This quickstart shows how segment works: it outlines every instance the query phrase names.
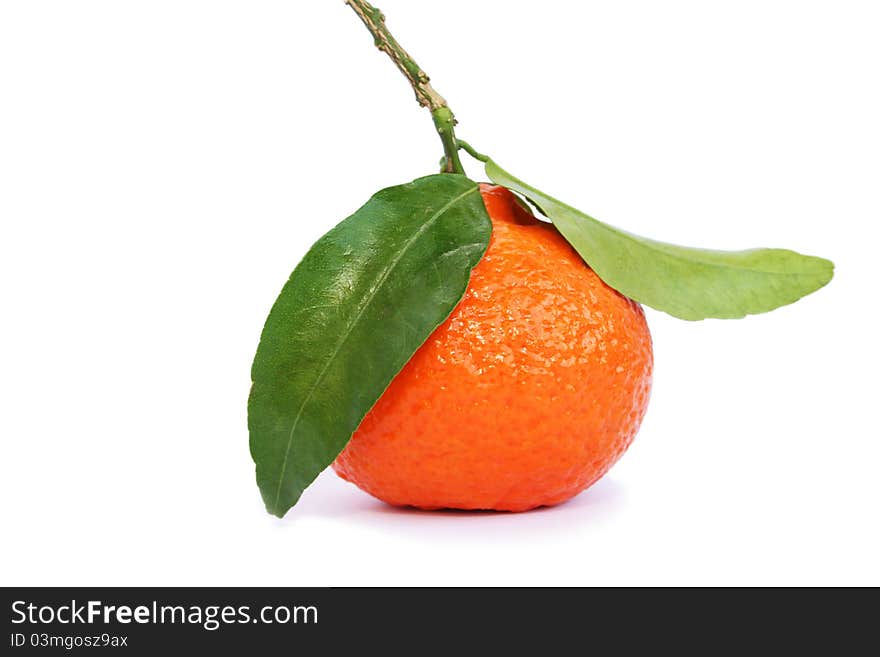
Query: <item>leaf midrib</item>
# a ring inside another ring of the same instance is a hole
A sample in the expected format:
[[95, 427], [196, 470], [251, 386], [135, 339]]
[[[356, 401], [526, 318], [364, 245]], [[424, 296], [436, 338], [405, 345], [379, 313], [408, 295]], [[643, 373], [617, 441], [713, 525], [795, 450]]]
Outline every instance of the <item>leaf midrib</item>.
[[281, 470], [279, 474], [275, 499], [273, 505], [273, 511], [277, 511], [289, 456], [291, 450], [293, 437], [304, 409], [308, 404], [330, 367], [362, 316], [390, 274], [403, 258], [408, 251], [430, 225], [456, 204], [469, 195], [479, 191], [479, 187], [475, 186], [452, 199], [425, 221], [403, 247], [382, 273], [372, 290], [361, 303], [355, 316], [347, 325], [333, 351], [313, 383], [299, 408], [289, 433]]
[[[643, 248], [649, 249], [670, 258], [688, 263], [692, 262], [716, 269], [732, 269], [751, 272], [761, 275], [770, 276], [807, 276], [824, 274], [824, 271], [817, 271], [778, 272], [755, 267], [751, 267], [732, 263], [728, 264], [707, 261], [697, 257], [685, 256], [654, 245], [656, 241], [640, 237], [610, 226], [563, 203], [543, 194], [546, 203], [554, 204], [583, 217], [594, 223], [596, 227], [610, 234], [622, 237]], [[679, 247], [670, 244], [673, 248], [692, 249], [696, 251], [701, 251], [692, 247]], [[756, 249], [760, 251], [768, 251], [773, 249]], [[574, 230], [578, 230], [578, 226], [574, 226]]]

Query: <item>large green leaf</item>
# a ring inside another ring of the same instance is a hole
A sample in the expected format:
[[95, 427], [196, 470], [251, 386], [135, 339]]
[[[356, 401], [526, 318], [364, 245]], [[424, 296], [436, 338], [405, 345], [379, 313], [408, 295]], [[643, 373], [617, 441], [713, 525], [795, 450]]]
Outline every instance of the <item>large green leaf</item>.
[[491, 180], [523, 195], [540, 208], [603, 281], [624, 295], [657, 309], [686, 320], [698, 320], [708, 318], [739, 318], [749, 314], [763, 313], [793, 302], [827, 284], [833, 276], [833, 264], [827, 260], [782, 249], [756, 249], [741, 251], [716, 251], [677, 246], [644, 238], [607, 225], [551, 197], [511, 175], [491, 160], [486, 161], [486, 172]]
[[338, 456], [363, 418], [395, 376], [440, 323], [444, 321], [464, 295], [471, 271], [487, 249], [492, 227], [476, 183], [462, 176], [446, 174], [431, 176], [378, 192], [367, 204], [320, 239], [297, 266], [269, 314], [252, 367], [253, 384], [248, 405], [251, 454], [256, 464], [256, 478], [268, 511], [280, 517], [296, 503], [305, 488]]

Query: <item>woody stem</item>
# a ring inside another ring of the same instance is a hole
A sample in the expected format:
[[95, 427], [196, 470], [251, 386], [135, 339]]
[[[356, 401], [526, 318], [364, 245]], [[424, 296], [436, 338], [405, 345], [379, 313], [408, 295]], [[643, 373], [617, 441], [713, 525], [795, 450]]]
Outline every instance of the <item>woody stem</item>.
[[364, 0], [344, 0], [352, 8], [373, 36], [377, 48], [387, 54], [408, 80], [414, 91], [418, 103], [431, 112], [435, 128], [442, 142], [444, 151], [443, 172], [465, 174], [459, 156], [459, 148], [454, 129], [456, 122], [454, 115], [444, 98], [433, 88], [427, 75], [401, 46], [389, 31], [385, 23], [385, 18], [381, 11]]

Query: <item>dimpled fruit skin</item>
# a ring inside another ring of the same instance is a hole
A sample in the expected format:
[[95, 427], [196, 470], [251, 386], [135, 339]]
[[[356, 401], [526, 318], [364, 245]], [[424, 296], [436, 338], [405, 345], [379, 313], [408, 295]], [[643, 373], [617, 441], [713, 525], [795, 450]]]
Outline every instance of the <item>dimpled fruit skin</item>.
[[652, 369], [651, 339], [641, 306], [606, 286], [550, 224], [537, 220], [504, 188], [480, 186], [494, 228], [487, 253], [475, 269], [464, 299], [407, 364], [367, 416], [333, 466], [340, 476], [387, 503], [430, 509], [445, 508], [520, 511], [565, 501], [598, 480], [618, 459], [632, 442], [645, 412], [650, 392]]

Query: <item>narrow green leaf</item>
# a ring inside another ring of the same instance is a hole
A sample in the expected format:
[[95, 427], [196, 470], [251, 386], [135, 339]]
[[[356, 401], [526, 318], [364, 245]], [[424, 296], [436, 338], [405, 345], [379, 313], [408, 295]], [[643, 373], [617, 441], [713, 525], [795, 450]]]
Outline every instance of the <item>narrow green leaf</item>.
[[509, 174], [489, 159], [485, 170], [491, 180], [523, 195], [539, 207], [602, 280], [625, 296], [682, 319], [697, 320], [708, 318], [739, 318], [749, 314], [763, 313], [793, 302], [827, 284], [833, 276], [833, 262], [783, 249], [756, 249], [741, 251], [716, 251], [677, 246], [644, 238], [605, 224], [549, 196]]
[[431, 176], [378, 192], [367, 204], [320, 239], [297, 266], [269, 314], [254, 361], [248, 411], [251, 453], [256, 465], [256, 478], [268, 511], [281, 517], [296, 503], [305, 488], [338, 456], [363, 418], [413, 354], [452, 311], [465, 293], [471, 271], [487, 249], [492, 227], [476, 183], [462, 176], [446, 174]]

